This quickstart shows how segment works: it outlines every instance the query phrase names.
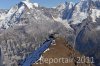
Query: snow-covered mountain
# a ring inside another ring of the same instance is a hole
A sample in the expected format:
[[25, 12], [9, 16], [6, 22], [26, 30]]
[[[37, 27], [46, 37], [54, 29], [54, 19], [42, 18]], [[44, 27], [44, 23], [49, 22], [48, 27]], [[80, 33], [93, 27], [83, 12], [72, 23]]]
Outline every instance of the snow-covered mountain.
[[[93, 21], [93, 22], [97, 22], [95, 21], [97, 17], [98, 19], [100, 16], [100, 1], [98, 0], [93, 1], [95, 0], [80, 0], [79, 2], [75, 4], [76, 3], [73, 3], [69, 2], [71, 3], [66, 2], [65, 5], [63, 5], [59, 7], [57, 7], [58, 10], [61, 9], [60, 17], [63, 19], [69, 21], [67, 22], [71, 22], [71, 24], [77, 24], [83, 22], [81, 21], [85, 19], [89, 16], [91, 16]], [[59, 8], [62, 7], [63, 7], [63, 9]], [[76, 17], [77, 17], [77, 18], [76, 19]]]
[[[86, 55], [87, 56], [94, 57], [95, 63], [96, 66], [100, 66], [100, 61], [99, 57], [100, 59], [100, 53], [99, 55], [100, 48], [99, 50], [100, 46], [100, 35], [99, 37], [100, 33], [100, 0], [80, 0], [79, 2], [75, 4], [71, 3], [66, 3], [64, 7], [66, 6], [66, 8], [62, 9], [60, 14], [60, 18], [63, 20], [67, 20], [65, 21], [68, 22], [72, 28], [73, 28], [75, 32], [75, 36], [76, 36], [74, 40], [75, 40], [74, 45], [75, 49], [76, 49], [81, 52], [81, 53]], [[60, 9], [62, 8], [58, 8], [56, 9]]]
[[[0, 22], [0, 26], [1, 28], [5, 28], [5, 29], [13, 25], [14, 24], [18, 23], [20, 19], [20, 18], [25, 11], [27, 10], [27, 14], [31, 14], [29, 13], [30, 11], [30, 9], [32, 9], [39, 6], [37, 5], [39, 4], [34, 3], [33, 5], [32, 3], [25, 1], [23, 1], [21, 2], [15, 6], [10, 9], [6, 15], [6, 17]], [[28, 10], [29, 10], [29, 11], [28, 12]]]
[[[81, 1], [77, 3], [67, 2], [58, 6], [55, 8], [46, 8], [41, 6], [36, 3], [32, 3], [27, 1], [22, 1], [16, 5], [12, 7], [9, 11], [2, 13], [0, 11], [0, 16], [3, 16], [1, 17], [0, 18], [0, 50], [0, 63], [6, 66], [18, 66], [18, 62], [22, 59], [23, 59], [27, 56], [34, 50], [41, 46], [41, 43], [45, 41], [50, 34], [55, 33], [59, 34], [59, 35], [64, 37], [69, 44], [70, 44], [76, 49], [82, 53], [86, 55], [95, 57], [96, 61], [99, 60], [100, 62], [100, 59], [98, 59], [100, 55], [99, 56], [95, 56], [99, 54], [99, 53], [98, 49], [100, 48], [99, 43], [100, 43], [99, 39], [100, 41], [99, 33], [100, 35], [100, 0], [79, 0]], [[94, 49], [95, 51], [95, 52], [93, 51]], [[99, 65], [99, 63], [96, 64]], [[91, 52], [90, 54], [88, 53]], [[92, 35], [94, 36], [91, 36]], [[85, 52], [86, 51], [88, 52]]]
[[[32, 17], [31, 13], [33, 13], [33, 9], [34, 10], [38, 9], [39, 11], [43, 11], [44, 15], [50, 18], [52, 18], [52, 16], [53, 16], [57, 17], [59, 13], [60, 12], [56, 10], [58, 9], [48, 8], [41, 7], [36, 3], [32, 3], [24, 1], [21, 2], [15, 6], [10, 9], [6, 15], [6, 17], [4, 17], [4, 18], [0, 23], [0, 28], [2, 29], [6, 29], [13, 26], [14, 25], [19, 23], [20, 21], [20, 19], [24, 12], [25, 14], [25, 11], [27, 15], [31, 15]], [[36, 16], [33, 17], [37, 18], [35, 19], [38, 20], [37, 14]], [[70, 28], [69, 26], [68, 28]], [[22, 23], [22, 22], [21, 21], [21, 23]], [[67, 23], [67, 22], [66, 21], [66, 23]]]
[[[56, 10], [58, 9], [51, 8], [47, 8], [40, 6], [36, 3], [32, 3], [25, 1], [23, 1], [19, 3], [10, 9], [3, 20], [1, 21], [0, 22], [0, 48], [1, 48], [0, 52], [1, 56], [0, 55], [1, 60], [0, 58], [1, 63], [5, 66], [18, 66], [18, 62], [23, 59], [27, 56], [34, 50], [38, 48], [41, 44], [43, 42], [47, 39], [48, 35], [52, 34], [53, 33], [57, 33], [62, 36], [63, 36], [67, 39], [68, 37], [68, 39], [72, 44], [73, 34], [73, 30], [71, 28], [67, 27], [61, 22], [53, 20], [53, 17], [57, 17], [58, 13], [60, 13]], [[67, 25], [69, 25], [68, 23]]]

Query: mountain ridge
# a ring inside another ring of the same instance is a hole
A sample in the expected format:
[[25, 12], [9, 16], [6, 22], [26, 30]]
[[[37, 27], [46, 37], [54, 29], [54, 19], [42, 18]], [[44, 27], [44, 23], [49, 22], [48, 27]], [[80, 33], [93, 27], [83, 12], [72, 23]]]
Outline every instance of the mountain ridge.
[[[22, 1], [13, 7], [8, 11], [3, 14], [7, 15], [2, 19], [0, 21], [0, 54], [1, 52], [0, 60], [3, 65], [8, 66], [15, 65], [17, 66], [18, 62], [23, 59], [27, 56], [34, 50], [38, 48], [41, 44], [43, 42], [47, 39], [48, 35], [56, 33], [64, 37], [67, 42], [75, 49], [81, 53], [87, 56], [92, 56], [95, 58], [96, 66], [100, 65], [99, 60], [100, 62], [99, 55], [99, 51], [98, 53], [100, 47], [99, 45], [100, 41], [99, 43], [100, 37], [99, 39], [100, 29], [100, 1], [98, 0], [93, 1], [93, 0], [83, 0], [75, 4], [66, 2], [65, 4], [62, 4], [55, 8], [47, 8], [43, 7], [38, 4], [34, 4], [30, 2]], [[2, 14], [1, 16], [3, 16]]]

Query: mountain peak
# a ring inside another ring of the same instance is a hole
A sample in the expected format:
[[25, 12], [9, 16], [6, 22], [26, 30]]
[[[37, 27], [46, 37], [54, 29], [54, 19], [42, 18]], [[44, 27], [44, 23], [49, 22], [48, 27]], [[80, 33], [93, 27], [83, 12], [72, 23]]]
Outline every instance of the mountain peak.
[[[6, 29], [12, 25], [15, 24], [16, 20], [18, 23], [18, 21], [23, 13], [27, 11], [28, 10], [34, 9], [32, 8], [34, 7], [33, 3], [29, 2], [29, 0], [25, 0], [27, 1], [22, 1], [15, 6], [10, 9], [6, 15], [6, 16], [0, 23], [0, 28]], [[11, 20], [12, 20], [12, 21], [11, 22]]]
[[21, 1], [30, 9], [34, 8], [33, 7], [33, 4], [30, 2], [26, 0], [27, 1]]
[[38, 3], [34, 3], [32, 4], [36, 7], [39, 7], [39, 4]]
[[[35, 8], [39, 6], [38, 3], [32, 3], [28, 0], [24, 0], [26, 1], [22, 1], [10, 9], [6, 15], [0, 23], [0, 28], [6, 29], [12, 25], [10, 24], [12, 24], [17, 21], [18, 23], [18, 21], [23, 14], [23, 13], [28, 12], [26, 13], [30, 14], [30, 11]], [[12, 22], [10, 21], [13, 20]]]

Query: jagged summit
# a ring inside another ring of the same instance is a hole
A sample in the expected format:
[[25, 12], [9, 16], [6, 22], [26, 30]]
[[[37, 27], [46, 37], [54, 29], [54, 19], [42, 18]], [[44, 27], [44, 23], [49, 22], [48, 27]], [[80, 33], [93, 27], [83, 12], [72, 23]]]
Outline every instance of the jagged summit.
[[23, 14], [23, 13], [28, 12], [26, 13], [30, 14], [30, 10], [33, 10], [34, 8], [38, 8], [38, 4], [36, 3], [32, 3], [28, 0], [24, 1], [22, 1], [10, 9], [7, 14], [6, 14], [4, 18], [0, 23], [0, 28], [6, 29], [12, 26], [13, 24], [18, 23], [20, 18]]
[[[97, 22], [95, 21], [97, 17], [98, 19], [100, 16], [100, 0], [80, 0], [79, 2], [75, 4], [67, 2], [65, 4], [61, 5], [60, 6], [60, 7], [56, 8], [61, 11], [59, 12], [61, 12], [59, 16], [64, 20], [67, 20], [69, 23], [71, 20], [71, 23], [75, 24], [83, 22], [81, 21], [85, 19], [89, 16], [91, 16], [93, 21], [93, 22]], [[63, 9], [59, 8], [61, 7], [65, 7]], [[77, 17], [77, 18], [76, 19], [76, 17]]]
[[34, 6], [37, 7], [39, 6], [38, 3], [31, 3], [30, 0], [24, 0], [26, 1], [21, 1], [26, 4], [29, 8]]

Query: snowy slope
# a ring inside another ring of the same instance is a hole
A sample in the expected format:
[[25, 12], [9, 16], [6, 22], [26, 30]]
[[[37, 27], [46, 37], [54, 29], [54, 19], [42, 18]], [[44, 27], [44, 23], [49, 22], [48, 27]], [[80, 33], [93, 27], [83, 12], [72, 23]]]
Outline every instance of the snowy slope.
[[90, 15], [92, 18], [93, 22], [96, 22], [96, 18], [100, 18], [100, 10], [98, 9], [92, 9], [92, 14]]
[[62, 12], [61, 15], [63, 16], [59, 16], [63, 19], [65, 19], [69, 20], [72, 16], [72, 15], [74, 8], [74, 3], [70, 2], [71, 3], [66, 2], [65, 4], [65, 8], [62, 10], [60, 11]]

